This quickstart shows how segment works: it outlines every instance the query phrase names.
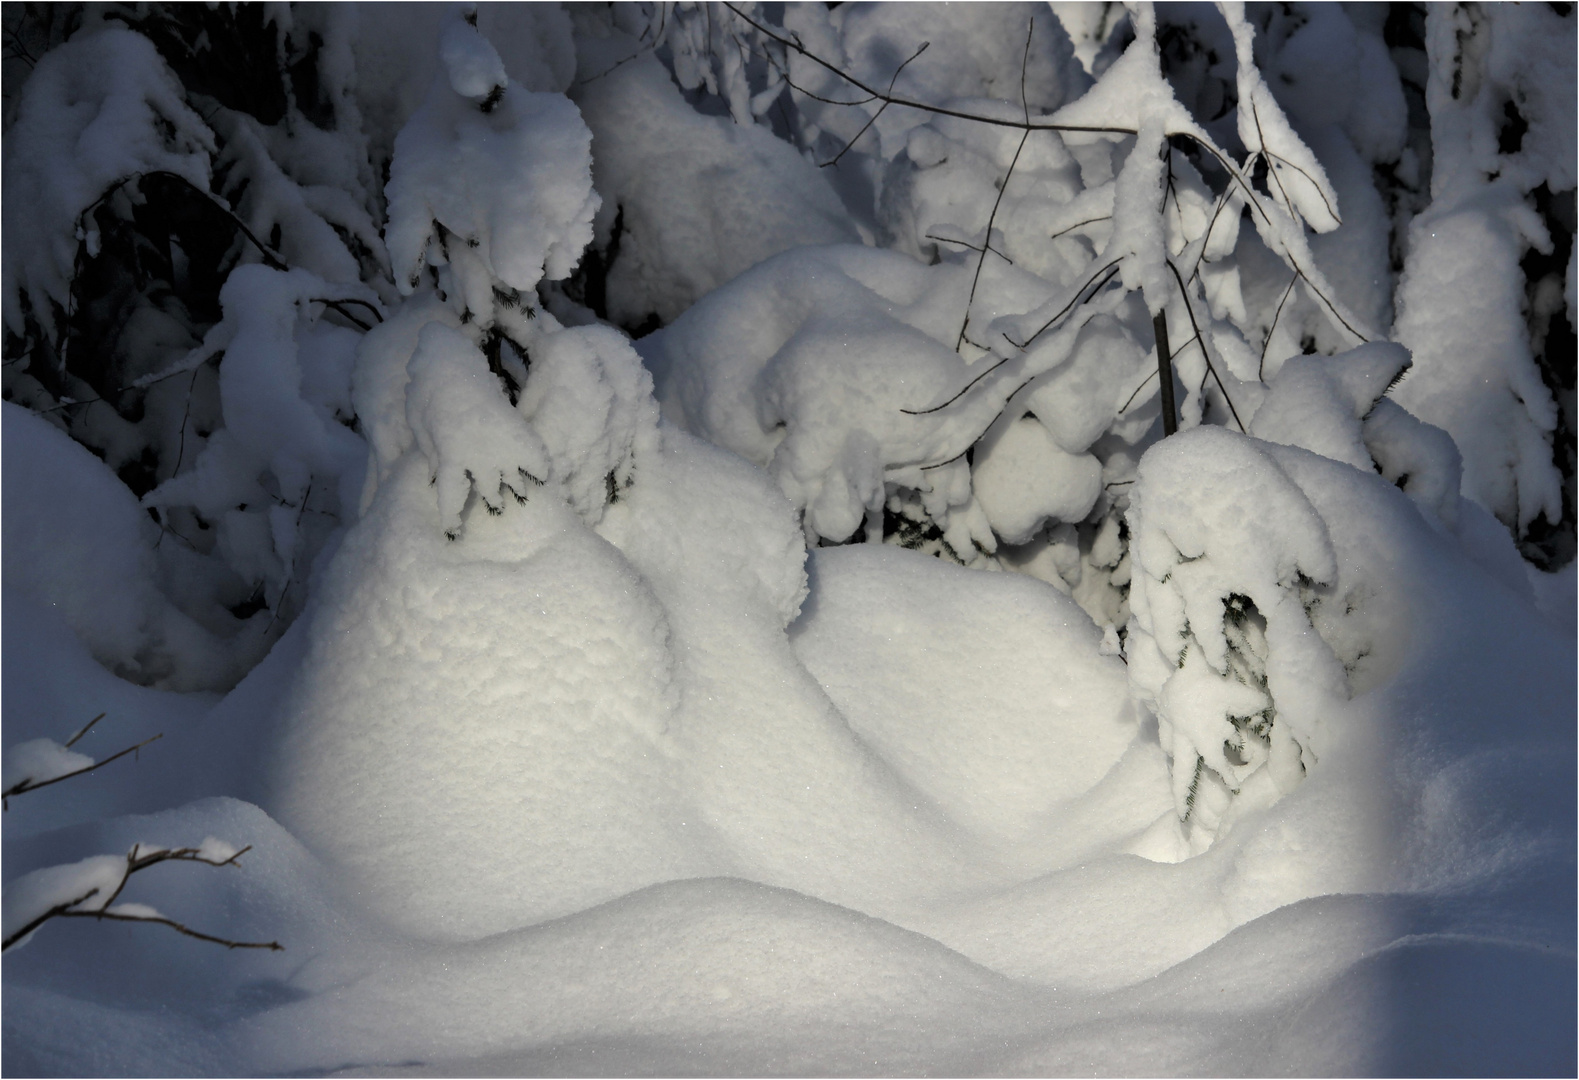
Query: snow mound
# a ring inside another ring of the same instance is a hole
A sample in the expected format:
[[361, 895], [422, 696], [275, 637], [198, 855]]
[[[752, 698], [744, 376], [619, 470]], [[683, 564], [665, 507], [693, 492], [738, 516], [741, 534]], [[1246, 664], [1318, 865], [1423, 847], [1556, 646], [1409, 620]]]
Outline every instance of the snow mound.
[[609, 317], [622, 325], [640, 325], [651, 313], [667, 324], [702, 296], [767, 258], [795, 246], [858, 241], [857, 232], [836, 194], [819, 172], [784, 142], [755, 125], [736, 125], [726, 117], [702, 116], [686, 103], [664, 67], [652, 56], [640, 55], [579, 86], [575, 96], [594, 138], [593, 178], [605, 201], [597, 219], [598, 243], [607, 250]]
[[231, 657], [222, 643], [174, 607], [159, 590], [155, 548], [159, 531], [130, 491], [99, 459], [34, 413], [4, 402], [4, 555], [6, 584], [54, 608], [103, 665], [141, 683], [189, 690], [226, 684], [236, 679]]
[[819, 550], [814, 558], [814, 599], [791, 632], [797, 654], [860, 736], [913, 785], [989, 841], [1013, 841], [1046, 822], [1055, 809], [1094, 787], [1118, 761], [1135, 737], [1138, 718], [1131, 712], [1121, 662], [1099, 654], [1100, 633], [1073, 601], [1049, 586], [1020, 574], [979, 575], [894, 546], [860, 545]]
[[415, 934], [471, 939], [586, 906], [655, 881], [703, 872], [681, 824], [685, 818], [659, 742], [676, 706], [665, 613], [636, 573], [561, 500], [535, 496], [499, 517], [473, 515], [460, 541], [446, 540], [423, 457], [408, 453], [394, 470], [325, 573], [305, 663], [289, 707], [277, 802], [288, 826], [344, 870], [373, 910]]

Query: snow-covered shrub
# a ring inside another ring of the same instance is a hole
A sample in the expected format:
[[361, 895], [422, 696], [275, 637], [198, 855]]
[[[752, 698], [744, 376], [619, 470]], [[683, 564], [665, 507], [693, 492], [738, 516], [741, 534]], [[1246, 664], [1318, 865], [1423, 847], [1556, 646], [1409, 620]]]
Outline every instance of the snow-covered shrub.
[[[1131, 40], [1080, 69], [1061, 26], [1009, 5], [984, 18], [932, 8], [920, 22], [892, 7], [787, 8], [782, 30], [739, 8], [771, 63], [783, 66], [807, 151], [839, 168], [847, 203], [911, 263], [833, 250], [787, 252], [734, 279], [642, 344], [668, 416], [767, 467], [802, 513], [809, 542], [887, 541], [947, 555], [967, 565], [1025, 570], [1073, 593], [1118, 647], [1132, 618], [1172, 572], [1154, 554], [1136, 599], [1127, 547], [1140, 517], [1125, 519], [1143, 483], [1136, 465], [1176, 420], [1184, 428], [1220, 425], [1384, 475], [1446, 528], [1457, 528], [1461, 457], [1451, 438], [1387, 397], [1411, 365], [1408, 351], [1387, 343], [1396, 214], [1406, 216], [1423, 167], [1409, 137], [1407, 101], [1378, 17], [1331, 8], [1282, 9], [1223, 4], [1218, 10], [1135, 7]], [[1309, 747], [1296, 678], [1266, 678], [1264, 656], [1230, 678], [1219, 649], [1208, 649], [1213, 679], [1246, 689], [1220, 709], [1203, 683], [1136, 686], [1169, 717], [1186, 706], [1240, 719], [1236, 759], [1177, 740], [1178, 809], [1198, 845], [1209, 842], [1228, 800], [1194, 795], [1204, 774], [1235, 792], [1273, 756], [1282, 791], [1303, 774], [1289, 747]], [[1224, 580], [1222, 595], [1245, 656], [1269, 588]], [[1295, 563], [1278, 587], [1315, 589], [1330, 578]], [[1292, 700], [1281, 727], [1272, 724], [1279, 692]]]
[[[1434, 280], [1416, 256], [1459, 252], [1410, 232], [1432, 189], [1433, 77], [1457, 108], [1504, 110], [1495, 156], [1553, 241], [1497, 256], [1508, 277], [1473, 297], [1513, 342], [1522, 301], [1540, 379], [1559, 391], [1572, 227], [1561, 190], [1526, 184], [1572, 106], [1498, 57], [1490, 95], [1453, 91], [1448, 43], [1478, 62], [1514, 41], [1502, 12], [1432, 11], [1412, 5], [659, 5], [5, 5], [6, 183], [32, 167], [10, 153], [35, 103], [125, 118], [49, 160], [28, 189], [115, 150], [46, 247], [8, 202], [6, 284], [23, 319], [6, 340], [6, 790], [19, 793], [111, 758], [65, 734], [102, 707], [150, 754], [14, 800], [6, 824], [6, 937], [48, 918], [162, 919], [289, 949], [230, 953], [147, 928], [50, 928], [7, 958], [3, 1070], [20, 1074], [316, 1074], [335, 1070], [550, 1071], [1352, 1073], [1571, 1072], [1571, 920], [1572, 578], [1532, 573], [1462, 467], [1534, 476], [1544, 436], [1462, 443], [1399, 404], [1414, 378], [1456, 409], [1479, 392], [1445, 348], [1415, 366], [1390, 324], [1400, 272], [1414, 312]], [[137, 860], [179, 851], [230, 861], [205, 835], [253, 841], [247, 873], [171, 867], [109, 901]], [[67, 99], [51, 54], [85, 55], [118, 37], [115, 94]], [[1440, 222], [1471, 220], [1500, 181], [1470, 177]], [[1543, 559], [1558, 546], [1545, 502], [1523, 534]], [[1573, 13], [1541, 10], [1520, 26], [1567, 32]]]
[[[326, 13], [246, 8], [230, 14], [198, 6], [169, 10], [108, 4], [80, 14], [68, 42], [44, 56], [21, 88], [5, 142], [7, 398], [32, 407], [95, 451], [153, 511], [161, 529], [154, 547], [161, 591], [233, 654], [228, 662], [206, 666], [214, 685], [225, 685], [247, 669], [299, 610], [303, 589], [290, 590], [342, 513], [338, 489], [361, 466], [347, 379], [356, 332], [377, 320], [383, 262], [372, 170], [347, 82], [345, 25]], [[31, 8], [11, 28], [25, 36]]]
[[[1415, 353], [1416, 367], [1396, 392], [1400, 404], [1449, 432], [1464, 455], [1464, 493], [1492, 511], [1524, 544], [1527, 556], [1546, 566], [1572, 559], [1573, 328], [1575, 278], [1573, 248], [1576, 145], [1574, 100], [1576, 15], [1545, 5], [1453, 5], [1432, 6], [1425, 25], [1430, 74], [1425, 90], [1431, 125], [1431, 204], [1410, 225], [1408, 257], [1398, 295], [1397, 338]], [[1546, 329], [1566, 313], [1569, 337]], [[1567, 390], [1565, 416], [1553, 392]], [[1553, 458], [1554, 448], [1567, 471], [1566, 483]]]
[[[1313, 332], [1308, 304], [1317, 304], [1329, 352], [1376, 336], [1375, 281], [1360, 287], [1350, 266], [1304, 232], [1372, 234], [1370, 219], [1343, 227], [1335, 210], [1341, 198], [1257, 69], [1255, 29], [1236, 8], [1159, 28], [1147, 8], [1138, 9], [1140, 35], [1092, 81], [1060, 25], [1028, 8], [1000, 5], [990, 18], [931, 8], [920, 24], [896, 9], [850, 6], [826, 12], [805, 5], [787, 10], [783, 32], [753, 21], [775, 63], [785, 64], [807, 146], [869, 192], [868, 220], [892, 246], [934, 266], [905, 273], [934, 279], [924, 314], [900, 317], [932, 340], [883, 360], [818, 309], [791, 300], [811, 255], [784, 255], [777, 275], [746, 274], [729, 287], [735, 305], [782, 309], [771, 318], [739, 318], [755, 340], [705, 318], [706, 301], [643, 346], [668, 406], [679, 420], [772, 468], [790, 498], [807, 508], [807, 536], [822, 543], [881, 538], [947, 552], [965, 564], [1021, 567], [1078, 593], [1101, 624], [1125, 624], [1121, 517], [1137, 459], [1164, 430], [1155, 355], [1158, 318], [1171, 330], [1170, 365], [1182, 384], [1181, 423], [1247, 424], [1282, 360]], [[1344, 20], [1322, 32], [1369, 59], [1371, 76], [1332, 116], [1365, 127], [1374, 155], [1396, 152], [1402, 141], [1399, 90], [1366, 36]], [[837, 410], [804, 398], [787, 409], [778, 369], [804, 368], [804, 386], [840, 385], [861, 365], [883, 394], [841, 392]], [[1177, 57], [1189, 32], [1213, 46], [1214, 93], [1180, 78]], [[873, 327], [893, 315], [894, 294], [818, 283], [846, 308], [867, 298]], [[938, 345], [956, 354], [951, 383], [906, 367]], [[1284, 68], [1321, 48], [1283, 46]], [[1273, 284], [1269, 262], [1302, 286], [1291, 303], [1288, 276]], [[861, 356], [837, 362], [823, 338]], [[1236, 99], [1256, 102], [1227, 127]], [[1366, 301], [1368, 318], [1355, 314], [1345, 294]], [[913, 284], [903, 304], [916, 305], [924, 287]], [[1378, 119], [1367, 93], [1387, 105]]]

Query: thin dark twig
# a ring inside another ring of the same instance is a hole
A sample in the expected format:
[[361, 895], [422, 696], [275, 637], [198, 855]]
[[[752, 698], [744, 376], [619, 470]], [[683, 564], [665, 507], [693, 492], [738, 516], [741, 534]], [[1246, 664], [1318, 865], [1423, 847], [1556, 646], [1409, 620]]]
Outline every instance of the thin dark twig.
[[988, 250], [997, 255], [1010, 265], [1014, 265], [1014, 260], [1002, 251], [995, 247], [985, 248], [980, 245], [976, 245], [961, 239], [943, 236], [928, 232], [924, 238], [947, 244], [956, 245], [971, 251], [981, 252]]
[[727, 0], [723, 4], [765, 36], [780, 44], [797, 52], [867, 94], [888, 104], [918, 109], [924, 112], [1019, 129], [1028, 127], [1033, 130], [1049, 130], [1105, 134], [1136, 135], [1136, 129], [1130, 127], [1041, 123], [999, 119], [934, 105], [882, 92], [878, 90], [813, 53], [797, 40], [776, 33], [769, 27], [753, 19]]
[[378, 323], [383, 323], [383, 316], [376, 306], [365, 300], [350, 298], [333, 299], [325, 298], [311, 298], [309, 302], [322, 304], [335, 310], [364, 330], [371, 330], [371, 327], [351, 315], [343, 309], [342, 305], [353, 304], [367, 309]]
[[1028, 22], [1028, 30], [1022, 57], [1022, 73], [1021, 78], [1022, 106], [1027, 124], [995, 199], [987, 222], [985, 235], [955, 347], [956, 353], [965, 341], [975, 297], [988, 252], [992, 249], [991, 242], [996, 216], [1011, 180], [1019, 158], [1030, 135], [1028, 105], [1026, 94], [1026, 77], [1030, 47], [1034, 30], [1034, 17]]
[[15, 54], [15, 58], [24, 60], [30, 68], [35, 67], [37, 61], [23, 41], [20, 35], [14, 27], [7, 27], [6, 32], [9, 39], [9, 43]]
[[161, 733], [132, 746], [128, 747], [105, 759], [88, 766], [36, 783], [32, 782], [31, 777], [25, 778], [0, 793], [0, 799], [7, 800], [11, 797], [43, 788], [96, 770], [140, 749], [163, 737]]
[[1258, 381], [1264, 381], [1264, 361], [1273, 335], [1282, 311], [1285, 304], [1302, 275], [1296, 270], [1278, 305], [1263, 343], [1258, 364]]
[[1029, 138], [1030, 130], [1025, 130], [1004, 179], [997, 193], [987, 224], [984, 242], [973, 278], [961, 327], [956, 342], [956, 352], [964, 340], [977, 290], [986, 259], [987, 251], [991, 249], [991, 238], [996, 216], [1024, 146]]
[[69, 909], [90, 899], [99, 893], [99, 888], [95, 886], [78, 898], [53, 906], [5, 938], [0, 945], [0, 951], [4, 951], [25, 938], [49, 920], [65, 914]]
[[[1016, 343], [1019, 348], [1026, 348], [1034, 340], [1081, 303], [1089, 302], [1111, 279], [1118, 271], [1122, 258], [1112, 261], [1096, 273], [1074, 296], [1069, 303], [1022, 343]], [[1083, 301], [1081, 297], [1095, 280], [1105, 274]]]
[[91, 730], [94, 726], [106, 716], [108, 712], [101, 712], [73, 735], [64, 745], [68, 749], [71, 747]]
[[[265, 636], [271, 630], [276, 623], [294, 577], [294, 558], [292, 566], [280, 595], [277, 599], [269, 622], [265, 628]], [[311, 494], [313, 485], [311, 479], [302, 498], [295, 523], [295, 529], [299, 532], [301, 520]]]
[[[1260, 122], [1258, 108], [1252, 100], [1252, 109], [1257, 127], [1258, 136], [1262, 141], [1262, 148], [1269, 160], [1269, 173], [1275, 172], [1274, 162], [1286, 165], [1304, 177], [1315, 189], [1322, 201], [1327, 212], [1341, 225], [1342, 221], [1336, 209], [1327, 198], [1321, 187], [1310, 173], [1297, 164], [1269, 151], [1265, 150], [1265, 141]], [[1292, 209], [1293, 203], [1288, 196], [1287, 191], [1279, 180], [1279, 188]]]
[[[1150, 370], [1116, 414], [1122, 415], [1130, 406], [1141, 391], [1160, 373], [1156, 370]], [[1175, 358], [1181, 354], [1193, 344], [1200, 344], [1200, 338], [1198, 334], [1193, 336], [1171, 354]]]
[[[887, 99], [880, 107], [834, 157], [828, 161], [821, 163], [820, 168], [835, 166], [838, 162], [864, 135], [878, 120], [890, 103]], [[889, 88], [890, 94], [903, 70], [929, 47], [930, 41], [924, 41], [915, 52], [898, 66], [890, 80]]]
[[1026, 84], [1029, 52], [1034, 28], [1034, 15], [1029, 19], [1027, 36], [1022, 59], [1022, 70], [1020, 84], [1022, 103], [1022, 111], [1025, 124], [1029, 127], [1030, 122]]
[[925, 471], [943, 467], [963, 458], [969, 453], [969, 446], [967, 449], [942, 462], [937, 463], [930, 465], [920, 466], [921, 471]]
[[[1230, 193], [1233, 189], [1231, 184], [1226, 186], [1216, 200], [1213, 211], [1203, 236], [1204, 240], [1200, 251], [1197, 255], [1189, 280], [1193, 280], [1197, 276], [1217, 220], [1228, 203]], [[1250, 167], [1259, 151], [1250, 155], [1245, 166]]]
[[[1208, 370], [1217, 384], [1241, 432], [1247, 434], [1247, 430], [1240, 417], [1234, 404], [1213, 364], [1209, 353], [1202, 338], [1202, 353]], [[1194, 312], [1183, 277], [1175, 264], [1170, 258], [1167, 263], [1181, 290], [1181, 296], [1196, 337], [1201, 338], [1201, 331]]]
[[276, 941], [262, 942], [248, 942], [229, 939], [203, 933], [162, 915], [135, 915], [105, 911], [68, 911], [59, 912], [57, 917], [68, 918], [86, 918], [116, 921], [158, 924], [167, 926], [184, 935], [200, 940], [224, 946], [228, 949], [265, 949], [271, 951], [283, 951], [285, 947]]
[[939, 404], [923, 410], [900, 409], [901, 413], [914, 416], [926, 415], [941, 410], [957, 400], [978, 383], [1011, 359], [1005, 356], [981, 372], [947, 400]]
[[163, 915], [156, 914], [146, 915], [106, 910], [119, 898], [133, 874], [162, 862], [173, 861], [196, 862], [211, 866], [239, 866], [239, 857], [252, 849], [249, 844], [221, 861], [204, 857], [200, 848], [160, 849], [144, 855], [139, 843], [126, 855], [126, 866], [116, 887], [97, 909], [84, 911], [71, 910], [101, 893], [97, 885], [75, 899], [53, 906], [5, 938], [0, 945], [0, 951], [11, 948], [49, 920], [55, 918], [90, 918], [116, 921], [156, 923], [170, 927], [185, 935], [231, 948], [249, 948], [282, 951], [284, 947], [277, 942], [244, 942], [223, 938], [197, 931]]
[[1112, 220], [1112, 214], [1095, 217], [1084, 220], [1071, 225], [1052, 234], [1049, 239], [1054, 240], [1078, 228], [1101, 221], [1107, 221]]
[[103, 401], [103, 398], [95, 396], [91, 398], [77, 399], [63, 401], [53, 406], [43, 409], [35, 410], [38, 414], [43, 415], [81, 405], [88, 405]]
[[[195, 387], [195, 382], [202, 365], [198, 365], [192, 372], [187, 393], [182, 423], [179, 430], [178, 453], [177, 460], [172, 471], [172, 476], [178, 474], [184, 457], [184, 448], [186, 428], [189, 420], [191, 400]], [[223, 355], [223, 350], [215, 352], [215, 357]]]
[[830, 159], [819, 164], [819, 168], [835, 167], [845, 154], [850, 151], [871, 127], [876, 123], [890, 103], [885, 101], [852, 138]]

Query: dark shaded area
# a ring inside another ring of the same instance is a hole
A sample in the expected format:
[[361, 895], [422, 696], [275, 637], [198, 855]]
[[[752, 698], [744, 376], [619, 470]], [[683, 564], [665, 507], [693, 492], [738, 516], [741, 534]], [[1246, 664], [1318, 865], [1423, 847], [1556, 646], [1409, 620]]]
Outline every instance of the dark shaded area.
[[1519, 545], [1526, 559], [1545, 570], [1556, 570], [1575, 560], [1576, 548], [1576, 435], [1579, 431], [1579, 414], [1576, 410], [1576, 368], [1579, 364], [1579, 341], [1568, 316], [1564, 293], [1567, 270], [1579, 221], [1574, 190], [1552, 193], [1544, 183], [1529, 195], [1553, 240], [1549, 254], [1530, 247], [1519, 262], [1525, 277], [1526, 300], [1532, 351], [1542, 378], [1558, 405], [1557, 427], [1553, 435], [1553, 459], [1562, 476], [1562, 518], [1552, 523], [1543, 513], [1531, 523]]
[[[304, 77], [308, 54], [288, 67], [271, 14], [263, 4], [214, 5], [194, 4], [119, 6], [106, 14], [148, 37], [180, 80], [188, 93], [209, 96], [225, 107], [249, 114], [267, 127], [278, 123], [285, 117], [289, 103], [290, 74]], [[316, 77], [311, 80], [314, 99], [317, 95]], [[308, 50], [315, 68], [316, 48]]]

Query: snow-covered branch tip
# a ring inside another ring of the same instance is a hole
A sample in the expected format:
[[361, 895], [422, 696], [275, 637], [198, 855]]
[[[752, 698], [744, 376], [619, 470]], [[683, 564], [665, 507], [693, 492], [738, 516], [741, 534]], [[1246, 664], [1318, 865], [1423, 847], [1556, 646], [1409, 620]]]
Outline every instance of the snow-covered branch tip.
[[71, 865], [49, 867], [27, 875], [7, 887], [5, 922], [7, 926], [0, 953], [24, 942], [46, 922], [62, 917], [162, 924], [184, 935], [232, 949], [262, 949], [281, 952], [285, 947], [276, 941], [254, 942], [236, 940], [202, 932], [164, 915], [146, 904], [116, 903], [131, 876], [159, 863], [176, 861], [200, 863], [211, 866], [239, 866], [239, 857], [251, 849], [251, 845], [237, 849], [210, 837], [199, 846], [170, 849], [134, 844], [125, 857], [96, 856]]
[[71, 749], [107, 714], [101, 712], [79, 730], [63, 745], [48, 739], [36, 739], [7, 749], [0, 799], [0, 807], [8, 811], [10, 798], [89, 773], [128, 755], [134, 755], [144, 747], [164, 736], [160, 733], [125, 748], [99, 761]]

